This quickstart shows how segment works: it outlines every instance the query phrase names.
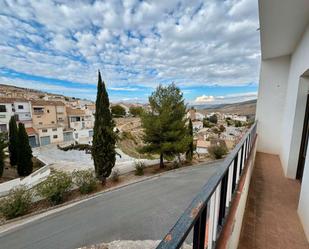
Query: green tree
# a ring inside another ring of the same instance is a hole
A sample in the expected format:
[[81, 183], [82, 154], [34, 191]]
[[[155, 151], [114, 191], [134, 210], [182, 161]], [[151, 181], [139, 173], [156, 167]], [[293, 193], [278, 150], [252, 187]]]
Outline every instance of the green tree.
[[3, 174], [5, 164], [4, 159], [5, 161], [5, 157], [4, 150], [7, 146], [7, 144], [4, 133], [1, 132], [0, 135], [0, 178]]
[[98, 86], [96, 104], [95, 120], [92, 151], [92, 155], [94, 162], [96, 177], [102, 181], [102, 184], [104, 184], [106, 179], [111, 173], [116, 161], [116, 152], [115, 148], [116, 140], [116, 135], [113, 130], [115, 126], [109, 107], [110, 107], [108, 95], [106, 90], [105, 83], [102, 81], [100, 72], [99, 70], [98, 77]]
[[23, 123], [19, 123], [18, 128], [18, 141], [19, 151], [17, 165], [17, 171], [20, 177], [21, 176], [26, 176], [32, 173], [33, 168], [32, 155], [32, 150], [30, 144], [29, 146], [29, 141], [24, 124]]
[[218, 119], [216, 114], [213, 114], [213, 115], [209, 117], [209, 121], [212, 123], [217, 124]]
[[169, 160], [177, 156], [180, 162], [180, 153], [183, 153], [187, 151], [190, 141], [190, 137], [188, 136], [187, 129], [185, 122], [186, 106], [185, 107], [183, 96], [179, 88], [172, 84], [166, 87], [159, 85], [149, 98], [149, 100], [151, 111], [146, 113], [142, 116], [142, 126], [144, 130], [144, 134], [143, 138], [145, 145], [141, 151], [145, 153], [158, 154], [160, 155], [160, 168], [164, 167], [164, 158]]
[[193, 157], [194, 148], [193, 139], [193, 127], [191, 119], [189, 119], [188, 129], [188, 133], [190, 138], [190, 142], [188, 148], [188, 150], [186, 152], [186, 158], [188, 161], [192, 161]]
[[17, 164], [18, 158], [18, 130], [15, 116], [12, 116], [9, 122], [9, 146], [10, 162], [11, 166], [13, 166]]
[[111, 107], [111, 112], [114, 117], [124, 117], [126, 115], [126, 111], [125, 108], [120, 105], [115, 105]]
[[130, 114], [134, 116], [140, 116], [142, 115], [144, 110], [143, 109], [142, 107], [136, 106], [131, 106], [129, 109]]

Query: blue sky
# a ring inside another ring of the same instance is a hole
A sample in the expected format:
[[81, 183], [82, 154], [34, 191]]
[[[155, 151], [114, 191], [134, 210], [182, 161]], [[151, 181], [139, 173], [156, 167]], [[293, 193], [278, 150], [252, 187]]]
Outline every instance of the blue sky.
[[149, 95], [159, 83], [165, 85], [173, 82], [182, 89], [187, 102], [200, 104], [236, 102], [256, 98], [260, 56], [257, 8], [256, 0], [228, 0], [224, 1], [214, 0], [203, 1], [195, 0], [180, 1], [176, 0], [141, 1], [136, 0], [94, 1], [33, 1], [17, 2], [8, 0], [0, 2], [0, 83], [32, 88], [81, 98], [94, 99], [96, 94], [97, 70], [100, 69], [107, 86], [111, 101], [146, 102]]

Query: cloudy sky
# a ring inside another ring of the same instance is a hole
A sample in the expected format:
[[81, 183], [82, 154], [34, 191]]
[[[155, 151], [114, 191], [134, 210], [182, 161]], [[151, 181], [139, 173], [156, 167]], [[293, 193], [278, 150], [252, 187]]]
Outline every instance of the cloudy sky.
[[78, 97], [95, 99], [97, 79], [97, 70], [100, 69], [112, 101], [132, 101], [144, 102], [158, 84], [167, 84], [174, 82], [181, 88], [187, 101], [193, 103], [210, 103], [233, 102], [251, 99], [256, 97], [260, 57], [257, 4], [257, 0], [190, 0], [186, 1], [164, 0], [142, 1], [143, 0], [73, 1], [47, 0], [49, 1], [4, 0], [0, 2], [0, 83], [10, 84]]

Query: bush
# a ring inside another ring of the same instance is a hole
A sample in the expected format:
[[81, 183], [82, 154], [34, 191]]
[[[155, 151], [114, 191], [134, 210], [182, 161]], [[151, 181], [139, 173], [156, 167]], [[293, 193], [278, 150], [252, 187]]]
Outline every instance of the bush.
[[145, 163], [141, 161], [136, 161], [135, 164], [135, 175], [142, 176], [140, 175], [144, 175], [144, 173]]
[[178, 160], [174, 160], [172, 166], [173, 169], [176, 169], [180, 168], [181, 164]]
[[219, 145], [213, 145], [208, 148], [208, 150], [209, 154], [215, 159], [220, 159], [225, 155], [227, 154], [228, 150], [226, 147], [227, 146]]
[[0, 207], [0, 213], [7, 219], [11, 219], [26, 214], [29, 209], [31, 205], [32, 199], [32, 193], [29, 189], [28, 191], [25, 186], [21, 186], [19, 187], [14, 189], [10, 191], [8, 197], [4, 198], [1, 202]]
[[94, 173], [91, 169], [87, 170], [84, 170], [74, 171], [72, 175], [74, 184], [79, 188], [80, 193], [85, 194], [89, 193], [95, 190], [97, 186], [96, 184], [97, 182]]
[[37, 191], [38, 195], [49, 200], [52, 205], [56, 205], [62, 202], [64, 197], [64, 194], [70, 190], [73, 184], [72, 179], [72, 178], [68, 173], [57, 171], [54, 172], [54, 173], [49, 176], [46, 180], [37, 186]]
[[116, 170], [113, 170], [111, 178], [113, 182], [118, 182], [119, 181], [119, 177], [120, 173], [118, 169], [114, 169]]

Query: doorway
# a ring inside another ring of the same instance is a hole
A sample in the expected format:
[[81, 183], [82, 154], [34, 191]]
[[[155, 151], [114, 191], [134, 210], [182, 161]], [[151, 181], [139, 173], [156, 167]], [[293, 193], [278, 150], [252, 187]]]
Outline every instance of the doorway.
[[300, 180], [301, 182], [303, 175], [304, 167], [305, 165], [307, 148], [308, 144], [309, 132], [309, 95], [308, 93], [307, 98], [305, 113], [303, 128], [301, 140], [301, 144], [300, 148], [299, 157], [296, 175], [296, 179]]

